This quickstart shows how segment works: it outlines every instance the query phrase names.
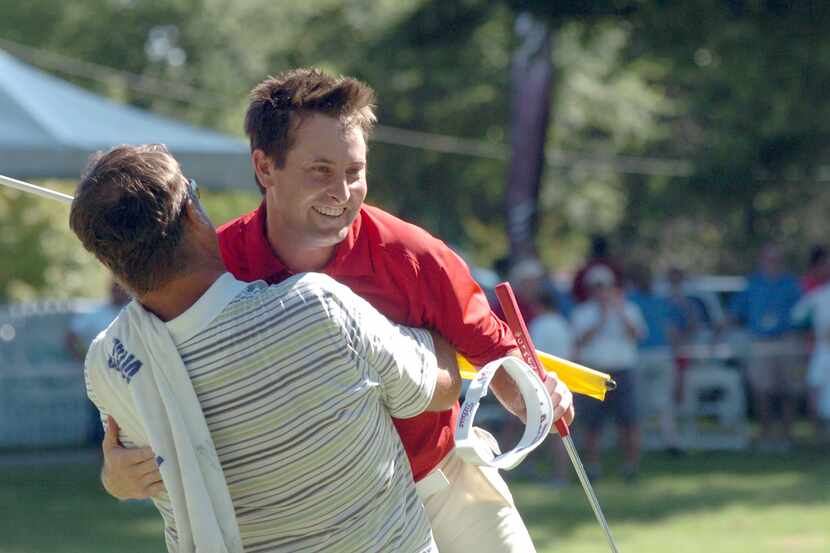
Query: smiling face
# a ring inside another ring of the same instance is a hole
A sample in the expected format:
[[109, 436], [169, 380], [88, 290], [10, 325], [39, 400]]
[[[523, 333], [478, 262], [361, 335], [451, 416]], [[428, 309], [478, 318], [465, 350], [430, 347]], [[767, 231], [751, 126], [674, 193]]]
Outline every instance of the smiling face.
[[261, 150], [255, 150], [253, 156], [258, 178], [265, 190], [269, 240], [276, 253], [294, 270], [291, 260], [304, 252], [327, 260], [336, 245], [347, 237], [349, 228], [355, 219], [367, 193], [366, 172], [366, 141], [359, 127], [325, 115], [315, 114], [305, 117], [294, 131], [294, 142], [281, 168]]

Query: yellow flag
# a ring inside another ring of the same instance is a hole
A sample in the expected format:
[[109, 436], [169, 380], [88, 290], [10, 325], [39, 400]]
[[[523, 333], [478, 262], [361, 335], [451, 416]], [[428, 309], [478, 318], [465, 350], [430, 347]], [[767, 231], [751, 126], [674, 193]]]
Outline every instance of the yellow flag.
[[[546, 371], [555, 372], [562, 381], [567, 385], [571, 392], [589, 396], [603, 401], [607, 391], [614, 389], [616, 385], [609, 375], [561, 358], [536, 350]], [[474, 377], [476, 370], [475, 366], [458, 353], [457, 358], [462, 378], [470, 380]]]

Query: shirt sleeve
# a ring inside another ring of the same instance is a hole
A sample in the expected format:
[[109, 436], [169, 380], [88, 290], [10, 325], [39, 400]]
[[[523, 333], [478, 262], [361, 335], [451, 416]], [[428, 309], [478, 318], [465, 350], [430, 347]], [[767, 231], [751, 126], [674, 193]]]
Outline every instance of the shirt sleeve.
[[413, 417], [423, 412], [432, 399], [436, 385], [438, 368], [432, 339], [428, 331], [394, 324], [363, 299], [355, 294], [347, 287], [330, 280], [333, 292], [329, 297], [333, 318], [337, 321], [340, 331], [358, 357], [366, 362], [369, 371], [377, 377], [383, 402], [393, 417], [402, 419]]
[[109, 412], [102, 404], [100, 397], [95, 388], [90, 377], [90, 371], [96, 369], [91, 366], [90, 356], [86, 359], [84, 373], [86, 392], [89, 399], [94, 405], [98, 411], [100, 416], [100, 422], [106, 430], [106, 422]]
[[414, 261], [419, 273], [416, 280], [418, 288], [416, 295], [422, 303], [423, 326], [436, 330], [473, 364], [483, 365], [494, 359], [508, 355], [517, 346], [506, 324], [494, 314], [484, 293], [472, 276], [465, 262], [441, 241], [433, 238], [429, 252], [418, 256]]
[[108, 386], [107, 381], [103, 376], [110, 370], [106, 365], [106, 355], [104, 347], [105, 342], [102, 335], [94, 340], [87, 353], [85, 360], [84, 376], [87, 396], [99, 412], [101, 424], [106, 432], [108, 416], [113, 415], [120, 428], [118, 439], [125, 448], [138, 447], [134, 436], [129, 435], [125, 428], [129, 425], [128, 421], [120, 419], [118, 413], [114, 413], [113, 406], [117, 405], [119, 400], [113, 394], [113, 390]]

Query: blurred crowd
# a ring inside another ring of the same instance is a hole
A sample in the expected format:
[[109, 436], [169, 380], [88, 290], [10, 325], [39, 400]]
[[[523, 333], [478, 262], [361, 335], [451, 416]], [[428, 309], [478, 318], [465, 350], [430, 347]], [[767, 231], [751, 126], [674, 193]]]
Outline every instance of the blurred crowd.
[[[595, 236], [587, 258], [569, 283], [556, 282], [536, 258], [520, 260], [504, 275], [513, 286], [536, 348], [611, 374], [618, 387], [602, 402], [579, 396], [577, 416], [588, 474], [594, 479], [602, 476], [601, 453], [606, 420], [614, 421], [622, 457], [621, 472], [624, 479], [636, 479], [641, 453], [643, 416], [650, 415], [661, 446], [673, 455], [683, 455], [686, 445], [678, 431], [678, 413], [687, 402], [689, 376], [706, 366], [736, 374], [759, 427], [751, 446], [763, 452], [787, 452], [793, 445], [793, 419], [803, 411], [811, 421], [816, 442], [826, 442], [830, 423], [830, 260], [826, 247], [814, 245], [802, 270], [787, 265], [780, 247], [771, 243], [762, 249], [755, 270], [730, 289], [711, 294], [720, 305], [707, 305], [707, 297], [696, 293], [692, 278], [675, 266], [657, 277], [649, 266], [623, 263], [611, 250], [605, 237]], [[557, 440], [551, 440], [558, 462], [553, 481], [562, 482], [568, 473], [567, 460]]]
[[[793, 421], [802, 413], [808, 418], [815, 443], [830, 443], [830, 252], [821, 244], [811, 248], [802, 266], [788, 265], [780, 247], [770, 243], [761, 250], [755, 270], [742, 278], [729, 277], [730, 286], [700, 287], [700, 275], [688, 275], [676, 266], [659, 273], [643, 263], [623, 263], [602, 236], [596, 236], [582, 265], [566, 282], [533, 258], [518, 261], [498, 276], [511, 282], [536, 348], [610, 374], [617, 386], [602, 402], [581, 395], [576, 398], [578, 434], [588, 474], [594, 479], [602, 477], [602, 454], [610, 440], [620, 444], [620, 471], [625, 480], [637, 478], [645, 428], [650, 447], [659, 447], [673, 455], [683, 455], [686, 449], [707, 448], [684, 433], [684, 417], [717, 415], [716, 410], [691, 411], [701, 404], [694, 395], [707, 392], [711, 401], [729, 402], [745, 422], [751, 414], [757, 422], [757, 432], [749, 443], [749, 425], [744, 425], [747, 443], [737, 441], [737, 448], [749, 445], [761, 452], [787, 452], [793, 445]], [[83, 359], [86, 344], [113, 319], [129, 297], [113, 284], [109, 302], [72, 316], [65, 344], [77, 362]], [[554, 484], [565, 485], [572, 470], [559, 440], [550, 440]], [[506, 416], [503, 440], [509, 444], [521, 432], [520, 423]], [[738, 395], [699, 387], [700, 381], [716, 385], [737, 381]], [[101, 429], [96, 412], [90, 411], [93, 444], [100, 441]], [[490, 296], [495, 312], [501, 312], [496, 299]], [[696, 378], [704, 373], [717, 379]]]

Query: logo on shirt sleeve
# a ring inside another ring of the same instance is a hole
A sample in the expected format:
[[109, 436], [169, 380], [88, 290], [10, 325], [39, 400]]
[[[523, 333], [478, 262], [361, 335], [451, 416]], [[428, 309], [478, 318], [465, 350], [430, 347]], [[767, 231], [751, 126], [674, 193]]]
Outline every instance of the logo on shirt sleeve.
[[113, 348], [108, 357], [107, 363], [109, 368], [117, 370], [125, 381], [129, 384], [134, 376], [138, 373], [143, 363], [132, 354], [128, 352], [120, 340], [116, 338], [113, 341]]

